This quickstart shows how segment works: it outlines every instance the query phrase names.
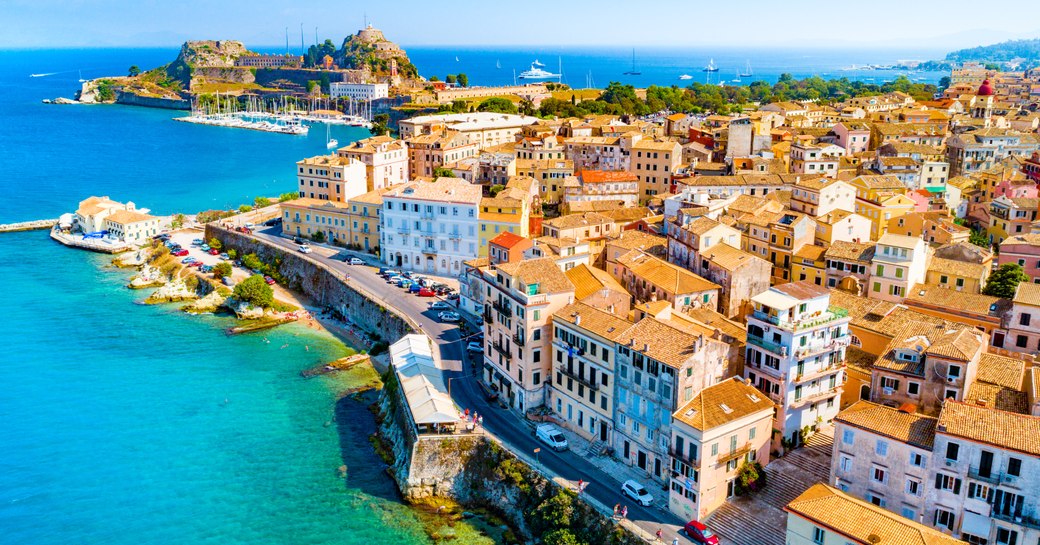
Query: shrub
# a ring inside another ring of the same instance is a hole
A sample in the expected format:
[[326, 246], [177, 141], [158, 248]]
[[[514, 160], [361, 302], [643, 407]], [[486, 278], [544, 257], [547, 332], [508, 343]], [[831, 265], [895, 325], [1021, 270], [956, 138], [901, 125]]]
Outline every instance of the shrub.
[[257, 274], [248, 278], [234, 287], [233, 294], [236, 299], [246, 302], [258, 307], [266, 308], [270, 307], [273, 302], [273, 290], [265, 281], [262, 275]]
[[290, 201], [296, 199], [300, 197], [299, 193], [293, 192], [288, 193], [284, 193], [279, 196], [278, 201], [281, 202], [285, 202]]
[[272, 203], [271, 199], [264, 197], [256, 197], [254, 200], [254, 208], [263, 208], [271, 205]]
[[214, 266], [213, 271], [213, 276], [218, 279], [230, 276], [232, 273], [232, 266], [229, 262], [223, 261]]
[[260, 271], [263, 269], [264, 265], [256, 255], [256, 254], [251, 253], [243, 256], [242, 259], [242, 264], [247, 268], [254, 271]]
[[233, 260], [237, 258], [237, 250], [235, 249], [228, 249], [227, 252], [229, 258]]
[[321, 231], [317, 231], [310, 236], [314, 242], [321, 243], [325, 242], [326, 238], [325, 233]]
[[220, 240], [214, 237], [215, 238], [211, 238], [208, 242], [208, 246], [213, 249], [219, 250], [222, 248], [222, 244]]
[[238, 211], [242, 213], [248, 212], [252, 210], [252, 206], [244, 204], [240, 206], [239, 205]]

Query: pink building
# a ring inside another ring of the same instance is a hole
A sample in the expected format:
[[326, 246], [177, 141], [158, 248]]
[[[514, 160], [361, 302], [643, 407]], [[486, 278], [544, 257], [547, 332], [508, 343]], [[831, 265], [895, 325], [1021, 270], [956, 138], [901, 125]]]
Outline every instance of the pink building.
[[849, 155], [869, 150], [870, 130], [868, 126], [861, 122], [842, 122], [833, 126], [831, 130], [837, 138], [835, 143], [844, 148]]
[[931, 195], [927, 190], [919, 189], [907, 193], [906, 196], [912, 200], [915, 204], [913, 212], [926, 212], [930, 210]]
[[1030, 234], [1009, 235], [999, 246], [1000, 251], [997, 257], [997, 264], [1016, 263], [1023, 267], [1025, 274], [1029, 276], [1031, 282], [1040, 283], [1040, 234]]
[[1005, 196], [1009, 198], [1037, 198], [1039, 192], [1035, 180], [1025, 179], [1018, 179], [1011, 177], [1001, 181], [993, 188], [993, 198], [1001, 196]]

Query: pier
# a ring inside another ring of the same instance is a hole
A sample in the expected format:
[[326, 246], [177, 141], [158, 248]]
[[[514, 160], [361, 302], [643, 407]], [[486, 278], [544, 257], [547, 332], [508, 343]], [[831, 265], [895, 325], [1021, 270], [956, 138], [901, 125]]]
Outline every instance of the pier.
[[132, 245], [119, 241], [113, 241], [109, 239], [101, 238], [83, 238], [82, 235], [75, 235], [63, 233], [57, 229], [51, 229], [50, 234], [51, 238], [61, 243], [66, 246], [98, 252], [114, 254], [129, 250]]
[[14, 232], [36, 230], [50, 229], [58, 223], [59, 219], [44, 219], [42, 220], [36, 220], [4, 224], [0, 224], [0, 233], [5, 232]]

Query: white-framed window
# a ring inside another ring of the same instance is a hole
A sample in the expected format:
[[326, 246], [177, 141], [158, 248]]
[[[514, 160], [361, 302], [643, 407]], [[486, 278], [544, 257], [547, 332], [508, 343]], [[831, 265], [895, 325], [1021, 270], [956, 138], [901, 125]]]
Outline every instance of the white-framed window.
[[906, 494], [917, 497], [921, 495], [921, 483], [919, 480], [911, 478], [907, 478], [905, 484], [905, 490]]
[[839, 466], [840, 470], [847, 473], [852, 471], [853, 463], [853, 457], [846, 454], [842, 453], [839, 458]]
[[880, 466], [875, 465], [872, 469], [872, 480], [878, 483], [886, 484], [888, 475], [887, 473], [887, 469]]

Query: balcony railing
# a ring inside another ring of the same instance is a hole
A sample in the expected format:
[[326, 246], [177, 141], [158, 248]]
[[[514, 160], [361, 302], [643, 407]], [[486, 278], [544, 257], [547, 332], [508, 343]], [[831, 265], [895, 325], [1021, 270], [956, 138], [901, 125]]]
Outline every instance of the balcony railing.
[[994, 484], [1000, 484], [1002, 480], [1002, 476], [1000, 472], [994, 471], [991, 470], [986, 476], [980, 475], [978, 467], [969, 467], [968, 476], [973, 479]]
[[508, 360], [512, 359], [512, 355], [508, 349], [498, 341], [493, 341], [492, 345], [495, 350], [501, 354]]
[[752, 446], [751, 442], [747, 442], [742, 446], [728, 453], [719, 453], [717, 464], [721, 465], [738, 458], [751, 451]]
[[1013, 514], [1003, 514], [993, 511], [990, 516], [995, 519], [1034, 529], [1040, 529], [1040, 521], [1034, 516], [1017, 516]]
[[845, 362], [838, 362], [829, 364], [824, 367], [804, 373], [800, 373], [796, 374], [794, 381], [799, 382], [808, 381], [840, 371], [846, 368]]
[[840, 395], [843, 390], [840, 386], [835, 388], [807, 395], [803, 395], [802, 397], [796, 397], [794, 401], [791, 405], [792, 408], [800, 407], [806, 404], [818, 401]]
[[817, 316], [809, 316], [793, 322], [789, 321], [781, 320], [776, 316], [768, 314], [760, 310], [756, 310], [751, 314], [755, 318], [789, 330], [799, 330], [811, 328], [828, 323], [832, 321], [848, 317], [848, 310], [838, 307], [830, 306], [827, 311], [821, 313]]
[[492, 307], [497, 311], [507, 317], [512, 317], [512, 312], [511, 307], [504, 303], [497, 300], [492, 302]]
[[493, 323], [493, 319], [491, 314], [489, 310], [485, 307], [485, 309], [483, 313], [482, 312], [483, 319], [486, 324], [491, 324]]
[[755, 335], [749, 334], [747, 336], [747, 342], [771, 352], [783, 358], [787, 357], [787, 348], [777, 343], [765, 340], [764, 338]]
[[571, 378], [580, 384], [594, 391], [598, 391], [600, 386], [584, 378], [571, 370], [565, 365], [560, 365], [556, 369], [567, 377]]
[[524, 338], [516, 334], [514, 334], [512, 338], [513, 338], [514, 345], [515, 344], [520, 347], [521, 347], [525, 346], [525, 342]]
[[798, 347], [795, 351], [795, 357], [802, 359], [820, 353], [839, 349], [850, 345], [850, 337], [844, 336], [836, 339], [831, 339], [825, 342], [813, 343], [804, 347]]
[[678, 451], [673, 445], [668, 451], [670, 456], [682, 462], [691, 468], [698, 469], [700, 468], [700, 460], [696, 460], [689, 456], [689, 452]]
[[436, 249], [432, 247], [424, 246], [421, 251], [421, 253], [425, 254], [434, 255], [438, 254]]

